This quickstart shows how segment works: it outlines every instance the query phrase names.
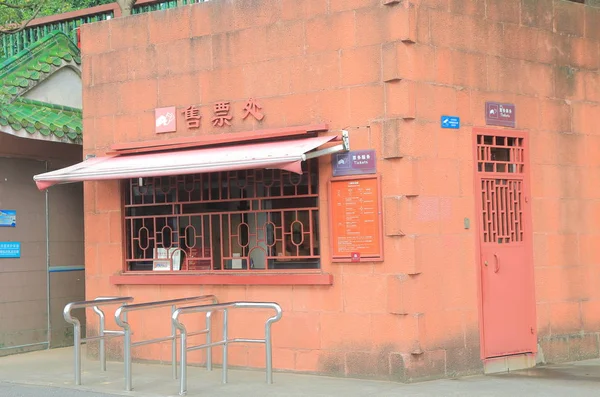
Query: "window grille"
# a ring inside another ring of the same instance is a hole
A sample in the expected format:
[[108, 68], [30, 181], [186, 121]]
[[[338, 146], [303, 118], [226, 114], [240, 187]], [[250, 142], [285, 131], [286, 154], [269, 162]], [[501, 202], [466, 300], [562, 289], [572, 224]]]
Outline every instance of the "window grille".
[[314, 269], [319, 267], [318, 161], [314, 159], [303, 163], [302, 175], [280, 170], [248, 170], [149, 178], [136, 178], [127, 181], [125, 191], [126, 269], [133, 271], [193, 271], [198, 272], [257, 271], [295, 269]]

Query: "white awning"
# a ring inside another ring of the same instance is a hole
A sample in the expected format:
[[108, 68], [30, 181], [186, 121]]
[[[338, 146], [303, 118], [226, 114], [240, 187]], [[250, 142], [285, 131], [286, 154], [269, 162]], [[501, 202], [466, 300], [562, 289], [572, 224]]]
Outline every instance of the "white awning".
[[336, 136], [315, 137], [299, 139], [232, 145], [141, 154], [99, 157], [90, 159], [66, 168], [34, 176], [34, 180], [41, 191], [55, 184], [99, 180], [127, 179], [131, 178], [165, 176], [235, 170], [265, 168], [276, 168], [301, 173], [301, 161], [320, 155], [348, 150], [347, 134], [344, 135], [342, 144], [313, 153], [306, 154], [318, 147], [337, 138]]

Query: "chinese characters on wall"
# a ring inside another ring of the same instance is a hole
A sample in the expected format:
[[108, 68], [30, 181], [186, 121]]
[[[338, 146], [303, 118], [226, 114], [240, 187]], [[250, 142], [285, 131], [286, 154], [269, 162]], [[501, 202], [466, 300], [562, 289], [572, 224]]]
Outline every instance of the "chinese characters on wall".
[[200, 109], [197, 107], [192, 105], [187, 108], [182, 112], [184, 115], [187, 125], [187, 127], [192, 129], [195, 128], [199, 128], [200, 126], [201, 115], [200, 114]]
[[229, 114], [230, 110], [230, 102], [217, 102], [214, 106], [214, 116], [211, 121], [212, 121], [213, 126], [218, 127], [222, 127], [226, 125], [231, 126], [230, 120], [234, 117]]
[[252, 115], [256, 120], [260, 121], [264, 118], [264, 114], [263, 114], [259, 111], [263, 108], [262, 107], [254, 98], [250, 98], [246, 103], [243, 109], [245, 113], [243, 117], [241, 118], [245, 119], [250, 115]]
[[[212, 109], [212, 116], [210, 120], [212, 127], [219, 128], [232, 126], [235, 121], [235, 109], [232, 109], [231, 101], [221, 101], [213, 104]], [[175, 107], [155, 109], [156, 133], [171, 132], [176, 132]], [[185, 124], [185, 129], [199, 129], [202, 125], [202, 121], [201, 106], [191, 105], [181, 110]], [[254, 98], [249, 98], [242, 107], [241, 120], [246, 120], [251, 117], [258, 121], [263, 120], [265, 116], [262, 105]]]

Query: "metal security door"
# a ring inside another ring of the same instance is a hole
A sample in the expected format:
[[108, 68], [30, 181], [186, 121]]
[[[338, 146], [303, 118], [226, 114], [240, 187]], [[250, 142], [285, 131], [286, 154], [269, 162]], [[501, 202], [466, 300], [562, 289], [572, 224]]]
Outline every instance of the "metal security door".
[[484, 358], [488, 358], [536, 351], [536, 334], [534, 280], [532, 254], [532, 237], [530, 217], [529, 186], [526, 139], [523, 133], [483, 130], [475, 131], [477, 164], [476, 176], [479, 223], [482, 314], [482, 350]]

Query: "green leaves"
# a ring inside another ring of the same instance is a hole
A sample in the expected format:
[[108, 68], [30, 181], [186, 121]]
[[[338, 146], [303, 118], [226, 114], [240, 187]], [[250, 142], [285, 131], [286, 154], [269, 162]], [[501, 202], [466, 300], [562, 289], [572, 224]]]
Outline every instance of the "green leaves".
[[0, 35], [13, 33], [21, 30], [33, 19], [39, 17], [59, 14], [72, 11], [96, 6], [113, 2], [113, 0], [0, 0]]
[[23, 26], [31, 20], [40, 14], [42, 10], [50, 0], [0, 0], [0, 32], [5, 33], [10, 33], [22, 30]]

